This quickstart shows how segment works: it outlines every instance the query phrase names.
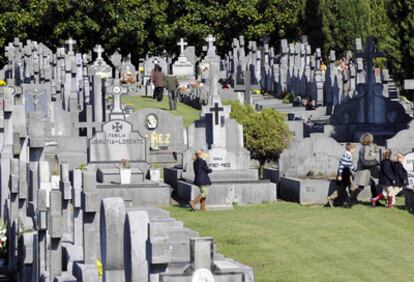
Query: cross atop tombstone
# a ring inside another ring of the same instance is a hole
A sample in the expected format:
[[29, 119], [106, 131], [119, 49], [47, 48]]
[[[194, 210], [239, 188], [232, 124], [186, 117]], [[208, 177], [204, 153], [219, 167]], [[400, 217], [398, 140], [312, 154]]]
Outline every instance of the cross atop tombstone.
[[185, 46], [189, 45], [188, 44], [187, 41], [186, 43], [182, 37], [179, 42], [178, 41], [177, 45], [180, 46], [180, 56], [183, 56], [184, 54], [184, 50]]
[[224, 109], [224, 108], [219, 106], [219, 103], [215, 102], [213, 107], [210, 108], [210, 111], [214, 113], [215, 126], [216, 125], [220, 124], [219, 123], [219, 118], [220, 114], [219, 113], [225, 110]]
[[372, 73], [373, 71], [373, 65], [374, 67], [373, 59], [379, 57], [384, 57], [384, 54], [380, 52], [377, 52], [375, 44], [374, 39], [373, 37], [368, 37], [367, 40], [367, 44], [365, 49], [364, 52], [356, 52], [356, 58], [361, 58], [365, 60], [366, 65], [367, 81], [370, 82], [373, 75]]
[[5, 48], [6, 54], [7, 57], [9, 62], [12, 62], [14, 55], [14, 51], [15, 47], [14, 47], [13, 43], [10, 42]]
[[207, 41], [208, 45], [208, 49], [214, 49], [214, 43], [216, 40], [216, 38], [211, 34], [209, 34], [207, 38], [205, 40]]
[[93, 49], [96, 54], [97, 52], [97, 60], [99, 60], [103, 59], [102, 56], [102, 55], [104, 51], [104, 50], [101, 45], [96, 45], [94, 49]]
[[64, 42], [68, 45], [68, 54], [73, 54], [73, 48], [76, 43], [76, 40], [74, 40], [70, 37], [69, 39]]
[[113, 107], [110, 114], [110, 118], [111, 120], [114, 115], [118, 120], [120, 116], [122, 118], [124, 117], [124, 113], [121, 107], [121, 95], [125, 94], [128, 92], [126, 87], [122, 86], [119, 81], [120, 80], [115, 80], [113, 85], [110, 86], [106, 88], [107, 93], [113, 96]]

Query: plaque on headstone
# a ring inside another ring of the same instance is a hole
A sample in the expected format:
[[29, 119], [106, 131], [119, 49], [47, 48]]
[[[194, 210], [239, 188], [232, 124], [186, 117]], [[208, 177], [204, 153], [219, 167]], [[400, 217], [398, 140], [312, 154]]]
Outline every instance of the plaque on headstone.
[[119, 162], [123, 159], [127, 159], [131, 162], [147, 161], [146, 150], [146, 140], [139, 132], [133, 131], [131, 123], [121, 120], [113, 120], [104, 124], [102, 132], [97, 132], [95, 136], [89, 140], [89, 162]]

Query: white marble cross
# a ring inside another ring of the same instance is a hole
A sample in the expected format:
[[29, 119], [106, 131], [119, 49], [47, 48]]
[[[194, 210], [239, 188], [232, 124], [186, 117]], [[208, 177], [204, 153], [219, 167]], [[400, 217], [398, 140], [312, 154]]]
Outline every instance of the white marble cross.
[[185, 46], [189, 45], [188, 44], [187, 41], [186, 43], [182, 37], [179, 42], [178, 41], [177, 45], [180, 46], [180, 56], [184, 54], [184, 50]]
[[74, 40], [70, 37], [69, 39], [64, 42], [68, 45], [69, 50], [68, 53], [73, 53], [73, 48], [76, 43], [76, 40]]
[[214, 47], [214, 43], [216, 40], [217, 39], [213, 36], [211, 35], [213, 34], [209, 34], [207, 38], [205, 39], [208, 43], [208, 47], [209, 49], [213, 49]]
[[102, 59], [102, 55], [104, 51], [104, 50], [101, 45], [96, 45], [94, 49], [93, 49], [96, 54], [97, 52], [97, 60]]

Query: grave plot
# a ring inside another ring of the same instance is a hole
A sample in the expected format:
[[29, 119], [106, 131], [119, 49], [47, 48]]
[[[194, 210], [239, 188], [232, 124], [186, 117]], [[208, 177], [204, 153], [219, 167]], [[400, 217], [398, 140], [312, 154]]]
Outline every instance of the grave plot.
[[[337, 188], [336, 179], [336, 175], [339, 161], [346, 149], [333, 139], [328, 137], [323, 134], [312, 134], [310, 138], [306, 138], [301, 141], [293, 142], [290, 147], [281, 154], [279, 164], [280, 183], [278, 189], [278, 197], [284, 200], [296, 202], [303, 204], [312, 204], [325, 205], [327, 202], [327, 197]], [[360, 200], [369, 201], [371, 195], [369, 188], [365, 188], [358, 196]], [[353, 157], [355, 167], [356, 167], [357, 153], [355, 153]]]
[[[254, 281], [253, 269], [215, 253], [212, 238], [199, 238], [197, 233], [184, 227], [182, 223], [170, 218], [167, 212], [156, 207], [170, 205], [171, 189], [153, 171], [158, 163], [169, 164], [182, 163], [182, 156], [187, 149], [182, 119], [160, 110], [147, 109], [130, 115], [121, 104], [121, 96], [133, 90], [121, 81], [123, 74], [134, 71], [130, 63], [122, 63], [119, 53], [111, 56], [116, 74], [103, 57], [104, 49], [99, 45], [94, 48], [96, 59], [92, 62], [89, 56], [75, 52], [75, 40], [68, 39], [66, 48], [59, 48], [55, 54], [42, 44], [30, 41], [25, 45], [17, 39], [8, 46], [6, 73], [7, 86], [0, 87], [0, 146], [0, 215], [7, 225], [8, 251], [8, 269], [16, 281], [175, 281], [190, 281], [195, 277], [220, 277], [226, 281]], [[102, 265], [102, 278], [99, 277], [98, 265]]]
[[[230, 207], [234, 204], [250, 204], [276, 201], [276, 185], [268, 180], [261, 180], [258, 176], [258, 169], [254, 169], [250, 168], [250, 154], [243, 146], [243, 133], [242, 128], [236, 121], [229, 118], [230, 106], [223, 106], [216, 90], [207, 106], [203, 106], [202, 111], [201, 118], [188, 128], [188, 144], [189, 148], [184, 154], [183, 167], [179, 168], [165, 169], [165, 181], [174, 187], [179, 198], [184, 201], [188, 202], [200, 193], [198, 188], [192, 184], [194, 178], [193, 165], [193, 156], [196, 149], [204, 149], [208, 154], [208, 158], [207, 162], [213, 171], [210, 176], [213, 183], [209, 190], [209, 194], [207, 201], [207, 206], [219, 206]], [[216, 89], [217, 78], [214, 77], [216, 72], [211, 71], [211, 77], [210, 81], [212, 89]], [[213, 69], [215, 65], [211, 65]]]

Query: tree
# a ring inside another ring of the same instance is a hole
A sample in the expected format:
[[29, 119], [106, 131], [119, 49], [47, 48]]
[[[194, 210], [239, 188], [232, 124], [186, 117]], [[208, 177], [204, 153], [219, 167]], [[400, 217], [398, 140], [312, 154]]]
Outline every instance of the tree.
[[285, 116], [281, 113], [270, 109], [266, 109], [260, 112], [256, 112], [251, 106], [243, 105], [236, 101], [233, 101], [225, 103], [231, 105], [232, 109], [230, 116], [243, 126], [244, 130], [244, 146], [251, 152], [251, 157], [259, 161], [260, 165], [260, 173], [267, 161], [274, 161], [278, 160], [280, 153], [289, 146], [291, 139], [291, 133], [285, 121]]

